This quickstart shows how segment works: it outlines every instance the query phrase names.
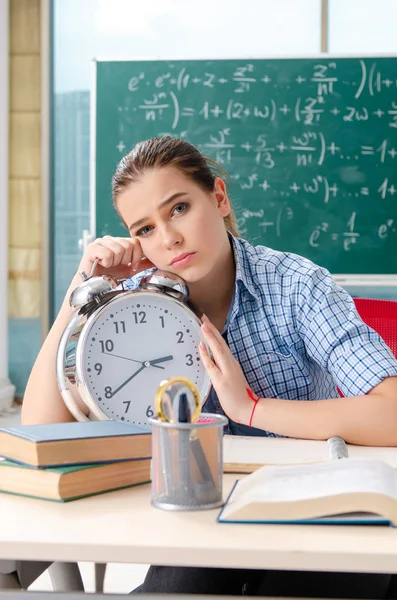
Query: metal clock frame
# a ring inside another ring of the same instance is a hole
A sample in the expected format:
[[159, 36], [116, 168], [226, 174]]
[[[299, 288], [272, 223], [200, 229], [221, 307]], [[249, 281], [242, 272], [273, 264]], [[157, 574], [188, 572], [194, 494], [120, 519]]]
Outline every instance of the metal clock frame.
[[[178, 305], [192, 320], [194, 326], [200, 330], [201, 324], [200, 320], [186, 303], [162, 291], [154, 289], [121, 290], [109, 293], [110, 298], [105, 295], [100, 303], [95, 305], [92, 310], [85, 315], [79, 311], [70, 321], [61, 338], [58, 349], [56, 366], [58, 383], [64, 402], [71, 413], [78, 421], [99, 420], [108, 420], [109, 418], [93, 399], [89, 391], [86, 372], [83, 363], [83, 349], [92, 326], [111, 305], [115, 305], [127, 296], [136, 295], [154, 295], [167, 296], [167, 299]], [[84, 414], [78, 405], [70, 388], [73, 384], [82, 402], [89, 411], [88, 416]], [[205, 371], [205, 393], [202, 397], [202, 405], [206, 401], [211, 389], [211, 380]], [[69, 358], [66, 353], [68, 344], [73, 341], [75, 345], [74, 349]], [[204, 339], [202, 338], [208, 349], [209, 349]]]

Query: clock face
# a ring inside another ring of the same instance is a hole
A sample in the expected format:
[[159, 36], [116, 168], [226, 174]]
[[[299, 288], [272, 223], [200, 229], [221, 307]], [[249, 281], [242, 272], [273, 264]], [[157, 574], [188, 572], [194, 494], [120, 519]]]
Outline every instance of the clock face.
[[88, 319], [78, 343], [76, 361], [78, 378], [83, 384], [84, 400], [97, 417], [103, 418], [103, 414], [112, 419], [122, 420], [149, 427], [149, 418], [154, 416], [154, 399], [157, 388], [163, 380], [176, 376], [188, 377], [199, 390], [203, 403], [210, 389], [210, 381], [199, 355], [198, 346], [201, 339], [200, 322], [190, 309], [182, 303], [163, 294], [151, 291], [129, 291], [117, 296]]

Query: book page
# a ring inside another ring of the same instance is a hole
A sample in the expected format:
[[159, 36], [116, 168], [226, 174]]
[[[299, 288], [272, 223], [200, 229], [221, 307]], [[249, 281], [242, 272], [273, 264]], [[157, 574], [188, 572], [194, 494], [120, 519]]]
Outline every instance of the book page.
[[[322, 462], [330, 459], [327, 441], [294, 439], [290, 438], [279, 438], [225, 435], [223, 439], [224, 455], [224, 464], [246, 464], [273, 465], [306, 464]], [[383, 461], [397, 469], [397, 448], [387, 447], [358, 446], [347, 444], [349, 458], [372, 459]]]
[[329, 453], [327, 441], [291, 439], [292, 438], [280, 438], [225, 435], [223, 439], [224, 455], [224, 464], [248, 464], [271, 465], [302, 464], [309, 463], [322, 462], [329, 459]]
[[369, 459], [380, 460], [387, 463], [395, 469], [397, 469], [397, 447], [380, 447], [360, 446], [352, 445], [348, 444], [349, 458], [365, 459]]
[[339, 524], [343, 524], [344, 520], [348, 523], [354, 520], [361, 520], [367, 523], [373, 522], [375, 524], [379, 524], [379, 520], [383, 518], [377, 513], [361, 511], [362, 512], [352, 512], [340, 513], [333, 515], [324, 515], [327, 521], [335, 521]]
[[233, 494], [233, 500], [268, 502], [295, 501], [356, 492], [385, 494], [397, 500], [397, 473], [388, 465], [380, 461], [369, 461], [350, 459], [342, 459], [314, 465], [267, 467], [261, 468], [240, 481]]

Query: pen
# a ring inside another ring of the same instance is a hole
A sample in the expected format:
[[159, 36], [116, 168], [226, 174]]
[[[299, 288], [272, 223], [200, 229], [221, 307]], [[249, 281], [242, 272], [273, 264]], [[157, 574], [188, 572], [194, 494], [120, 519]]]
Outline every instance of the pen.
[[[191, 482], [190, 459], [190, 430], [178, 430], [179, 446], [179, 458], [181, 470], [181, 480], [182, 488], [186, 501], [185, 503], [188, 504], [189, 496], [191, 492]], [[187, 393], [181, 393], [178, 400], [178, 423], [187, 423], [191, 422], [191, 413]]]
[[[173, 433], [166, 429], [160, 428], [159, 431], [159, 447], [161, 458], [162, 474], [165, 493], [168, 498], [169, 495], [172, 488], [172, 463], [170, 453], [170, 438]], [[167, 407], [171, 406], [170, 396], [166, 391], [164, 394], [164, 403]]]
[[[189, 440], [194, 458], [199, 469], [202, 478], [204, 482], [214, 484], [213, 477], [200, 441], [195, 430], [194, 429], [190, 431]], [[191, 422], [191, 415], [187, 395], [186, 393], [181, 393], [179, 400], [179, 422]]]
[[179, 397], [178, 410], [178, 422], [182, 423], [186, 423], [191, 422], [191, 413], [188, 399], [187, 395], [184, 391], [183, 393], [181, 393]]
[[193, 430], [190, 435], [190, 439], [192, 450], [195, 460], [200, 472], [201, 477], [204, 483], [209, 483], [213, 486], [215, 486], [215, 482], [201, 443], [199, 439], [195, 430]]
[[339, 459], [348, 458], [348, 449], [344, 440], [341, 437], [335, 436], [328, 439], [327, 441], [329, 449], [329, 454], [331, 459]]

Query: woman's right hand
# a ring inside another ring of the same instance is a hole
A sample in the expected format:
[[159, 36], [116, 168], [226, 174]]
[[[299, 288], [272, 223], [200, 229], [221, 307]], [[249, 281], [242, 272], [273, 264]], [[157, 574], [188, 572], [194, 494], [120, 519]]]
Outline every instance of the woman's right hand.
[[144, 270], [152, 268], [155, 266], [150, 260], [142, 257], [142, 250], [139, 241], [135, 239], [119, 237], [105, 236], [96, 240], [87, 246], [79, 266], [79, 274], [83, 271], [89, 276], [93, 265], [96, 259], [99, 259], [94, 275], [100, 275], [107, 274], [112, 276], [117, 279], [123, 279], [128, 278]]

